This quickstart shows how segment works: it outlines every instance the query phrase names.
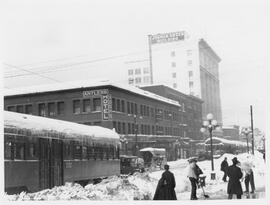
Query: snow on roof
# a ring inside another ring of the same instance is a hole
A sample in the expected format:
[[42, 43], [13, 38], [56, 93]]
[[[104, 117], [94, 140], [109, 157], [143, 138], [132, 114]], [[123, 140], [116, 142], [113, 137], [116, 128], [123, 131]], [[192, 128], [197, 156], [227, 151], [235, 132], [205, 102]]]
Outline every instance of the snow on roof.
[[4, 127], [12, 127], [24, 129], [29, 129], [35, 132], [45, 131], [50, 132], [57, 132], [65, 134], [65, 138], [77, 138], [81, 136], [86, 136], [92, 139], [97, 140], [103, 140], [105, 142], [109, 140], [116, 141], [116, 143], [119, 139], [119, 135], [115, 132], [107, 128], [96, 126], [91, 126], [60, 120], [52, 119], [44, 117], [30, 115], [18, 113], [14, 112], [4, 111]]
[[98, 80], [76, 81], [63, 82], [32, 86], [24, 87], [20, 87], [12, 89], [5, 89], [4, 92], [4, 96], [10, 96], [26, 94], [33, 94], [47, 92], [76, 89], [81, 88], [81, 89], [86, 88], [92, 87], [109, 86], [113, 86], [130, 92], [148, 97], [157, 100], [178, 106], [180, 107], [180, 104], [176, 101], [166, 98], [150, 92], [148, 91], [143, 90], [134, 86], [116, 83], [105, 79], [100, 79]]
[[[223, 139], [225, 138], [212, 137], [213, 141], [214, 140], [220, 141], [220, 143], [227, 144], [232, 144], [240, 146], [246, 146], [246, 143], [244, 142], [233, 140]], [[207, 144], [210, 140], [210, 138], [206, 139], [204, 143]]]
[[140, 151], [151, 151], [149, 152], [156, 151], [164, 151], [165, 152], [166, 151], [165, 148], [156, 148], [148, 147], [146, 148], [140, 149]]

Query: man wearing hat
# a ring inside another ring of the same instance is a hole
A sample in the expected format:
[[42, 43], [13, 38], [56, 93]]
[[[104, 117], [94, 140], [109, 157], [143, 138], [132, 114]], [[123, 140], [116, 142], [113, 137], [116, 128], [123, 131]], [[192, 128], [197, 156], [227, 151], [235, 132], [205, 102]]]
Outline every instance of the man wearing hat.
[[240, 163], [235, 156], [232, 160], [233, 164], [233, 165], [230, 166], [229, 165], [227, 174], [229, 178], [228, 186], [227, 187], [228, 199], [232, 199], [234, 193], [237, 197], [237, 199], [241, 199], [241, 195], [243, 194], [242, 188], [240, 180], [242, 178], [243, 174], [241, 170], [241, 169], [236, 165]]
[[164, 167], [165, 171], [162, 174], [162, 176], [158, 183], [154, 196], [153, 200], [176, 200], [176, 194], [174, 189], [176, 184], [175, 182], [175, 178], [173, 173], [169, 171], [169, 165], [165, 164]]
[[196, 195], [197, 185], [199, 177], [199, 175], [203, 173], [202, 171], [196, 163], [197, 163], [197, 159], [195, 158], [191, 158], [187, 161], [189, 162], [188, 168], [188, 172], [187, 176], [189, 179], [191, 183], [191, 195], [190, 199], [192, 200], [196, 200], [198, 199]]

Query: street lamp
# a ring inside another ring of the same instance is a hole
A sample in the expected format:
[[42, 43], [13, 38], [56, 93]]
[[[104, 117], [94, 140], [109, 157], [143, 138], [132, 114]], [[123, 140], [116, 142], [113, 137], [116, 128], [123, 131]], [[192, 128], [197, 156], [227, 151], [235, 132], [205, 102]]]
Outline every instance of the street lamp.
[[248, 128], [242, 128], [241, 133], [242, 135], [243, 133], [246, 137], [247, 145], [247, 153], [249, 153], [249, 147], [248, 140], [248, 136], [251, 132], [252, 131]]
[[[137, 117], [139, 117], [135, 114], [134, 113], [133, 118], [134, 118], [135, 132], [135, 150], [136, 154], [135, 152], [136, 156], [138, 153], [138, 138], [137, 140], [138, 136], [138, 130]], [[132, 116], [132, 115], [129, 114], [128, 116]], [[139, 118], [142, 119], [141, 115]]]
[[209, 113], [209, 115], [208, 113], [206, 117], [207, 119], [207, 120], [203, 122], [203, 125], [201, 129], [200, 130], [203, 134], [206, 130], [206, 129], [208, 130], [210, 137], [210, 141], [211, 157], [211, 169], [212, 167], [211, 179], [214, 180], [215, 178], [214, 167], [213, 152], [212, 135], [212, 131], [216, 128], [218, 127], [217, 121], [215, 120], [213, 120], [213, 114]]

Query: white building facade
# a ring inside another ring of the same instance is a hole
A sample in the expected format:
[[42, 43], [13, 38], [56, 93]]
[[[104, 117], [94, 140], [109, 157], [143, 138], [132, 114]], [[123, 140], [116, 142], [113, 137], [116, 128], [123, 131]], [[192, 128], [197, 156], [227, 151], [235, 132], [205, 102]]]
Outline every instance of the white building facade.
[[153, 84], [163, 84], [175, 89], [186, 94], [195, 96], [201, 98], [204, 102], [202, 112], [204, 118], [208, 113], [212, 113], [215, 119], [220, 123], [222, 123], [221, 103], [220, 96], [218, 65], [221, 60], [211, 47], [207, 44], [206, 40], [193, 38], [189, 37], [185, 31], [179, 31], [181, 32], [176, 32], [151, 35], [148, 36], [149, 44], [149, 60], [150, 74], [152, 74]]

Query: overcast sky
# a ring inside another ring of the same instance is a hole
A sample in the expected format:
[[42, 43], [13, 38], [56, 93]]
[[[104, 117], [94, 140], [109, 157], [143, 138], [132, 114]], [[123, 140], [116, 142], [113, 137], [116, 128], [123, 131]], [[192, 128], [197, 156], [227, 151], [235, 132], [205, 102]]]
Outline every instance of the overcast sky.
[[[156, 1], [100, 1], [73, 1], [69, 0], [57, 1], [38, 1], [8, 0], [4, 6], [4, 49], [3, 56], [4, 68], [3, 72], [6, 77], [28, 73], [22, 69], [36, 72], [53, 69], [49, 66], [53, 66], [97, 60], [102, 64], [97, 65], [97, 62], [84, 65], [73, 66], [67, 71], [44, 73], [47, 78], [36, 75], [5, 78], [4, 85], [9, 88], [40, 83], [49, 83], [54, 82], [50, 78], [60, 81], [89, 78], [94, 70], [100, 66], [104, 66], [116, 73], [117, 67], [115, 61], [123, 61], [120, 56], [141, 54], [147, 51], [147, 35], [152, 34], [185, 30], [191, 35], [195, 35], [205, 39], [221, 58], [220, 71], [221, 101], [222, 105], [223, 121], [225, 125], [236, 124], [243, 126], [250, 125], [249, 105], [253, 105], [254, 113], [254, 126], [264, 130], [266, 126], [267, 96], [270, 90], [266, 91], [266, 80], [268, 75], [269, 63], [266, 59], [269, 53], [270, 37], [270, 24], [269, 5], [266, 0], [242, 1], [194, 1], [190, 0], [186, 1]], [[90, 69], [79, 69], [84, 66]], [[107, 78], [111, 76], [103, 76]]]

